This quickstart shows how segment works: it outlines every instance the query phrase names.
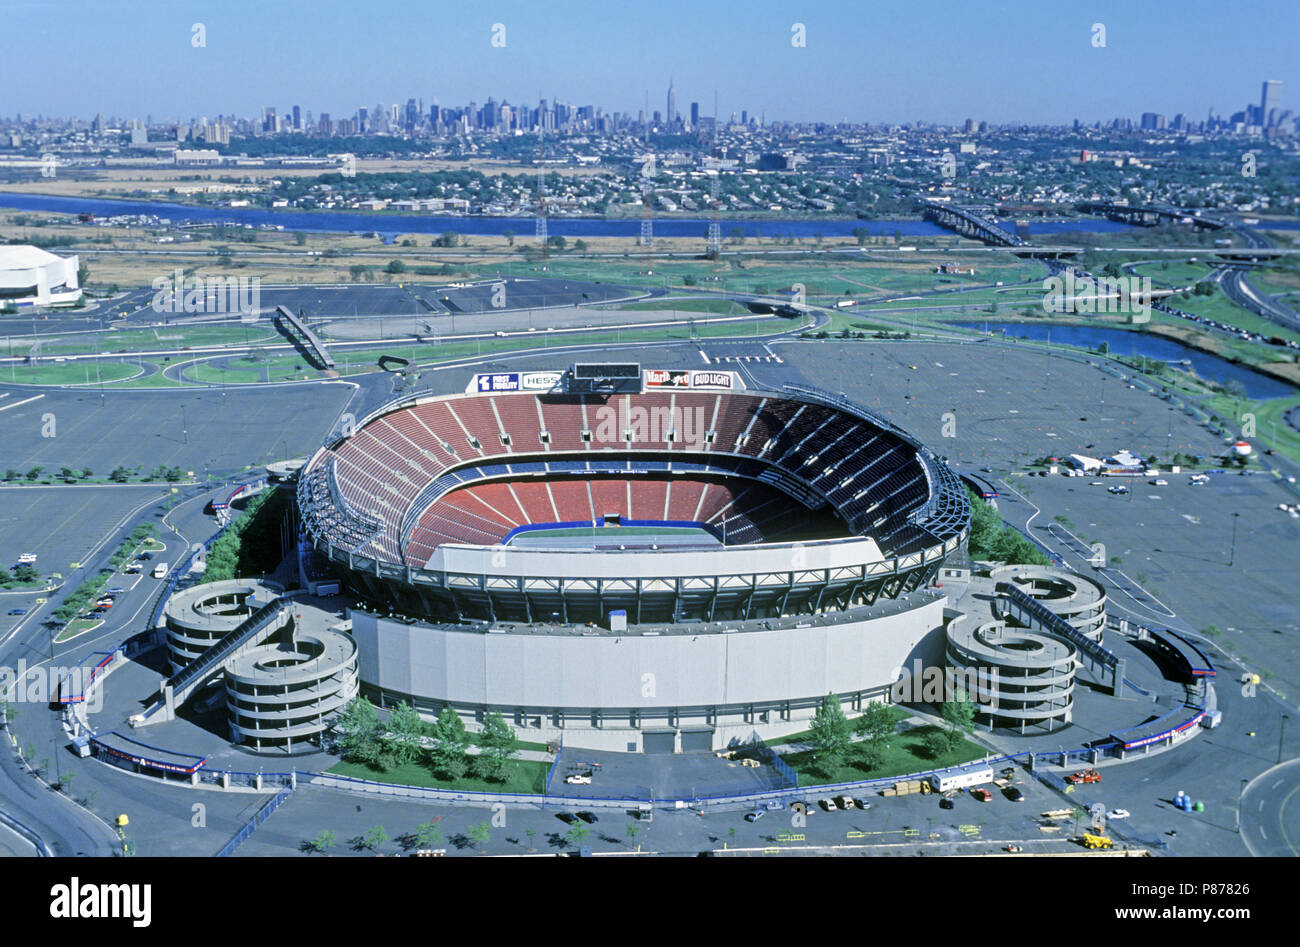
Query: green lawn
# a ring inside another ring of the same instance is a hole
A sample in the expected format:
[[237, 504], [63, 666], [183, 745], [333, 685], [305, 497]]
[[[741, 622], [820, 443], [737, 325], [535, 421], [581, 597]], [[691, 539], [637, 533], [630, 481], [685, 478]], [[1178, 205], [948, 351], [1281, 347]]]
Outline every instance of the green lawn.
[[420, 763], [411, 763], [397, 766], [386, 772], [373, 769], [365, 765], [340, 761], [326, 772], [334, 774], [380, 782], [421, 787], [486, 792], [503, 792], [525, 794], [540, 794], [544, 792], [546, 776], [551, 764], [538, 761], [511, 760], [507, 765], [507, 780], [503, 783], [488, 782], [468, 775], [463, 779], [451, 781], [436, 777], [428, 767]]
[[809, 750], [784, 755], [783, 760], [798, 772], [800, 786], [805, 787], [908, 775], [913, 773], [958, 765], [984, 756], [990, 751], [967, 740], [952, 751], [937, 758], [930, 757], [923, 746], [924, 736], [938, 728], [928, 725], [907, 731], [897, 736], [882, 765], [869, 771], [861, 761], [862, 744], [853, 744], [842, 763], [825, 771], [819, 769], [814, 761], [815, 751]]
[[42, 363], [34, 365], [24, 365], [10, 364], [8, 373], [0, 368], [0, 379], [16, 383], [38, 385], [81, 385], [117, 382], [141, 374], [141, 369], [133, 364], [109, 361], [94, 362], [87, 360], [79, 363]]
[[[279, 334], [263, 325], [246, 327], [237, 326], [162, 327], [155, 329], [111, 329], [100, 332], [76, 333], [42, 338], [41, 354], [60, 354], [132, 351], [145, 351], [207, 346], [240, 346], [273, 340]], [[16, 346], [20, 353], [27, 347], [20, 343]]]
[[731, 300], [725, 299], [665, 299], [645, 302], [628, 303], [617, 307], [618, 310], [649, 311], [657, 310], [683, 312], [702, 312], [720, 315], [742, 315], [750, 312], [747, 308]]
[[1255, 416], [1256, 435], [1250, 439], [1255, 446], [1267, 445], [1296, 462], [1300, 462], [1300, 432], [1295, 431], [1285, 420], [1284, 415], [1292, 409], [1300, 405], [1300, 396], [1257, 401], [1249, 401], [1223, 395], [1206, 399], [1204, 407], [1222, 418], [1239, 418], [1248, 413]]

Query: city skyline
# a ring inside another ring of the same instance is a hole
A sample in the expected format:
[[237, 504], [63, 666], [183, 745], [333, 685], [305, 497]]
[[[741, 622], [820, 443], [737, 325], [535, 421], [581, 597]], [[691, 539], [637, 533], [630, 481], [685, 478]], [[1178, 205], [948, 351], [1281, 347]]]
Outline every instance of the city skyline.
[[[540, 97], [636, 116], [647, 92], [663, 107], [669, 81], [684, 118], [692, 101], [711, 117], [715, 89], [721, 118], [745, 111], [772, 121], [960, 125], [967, 117], [996, 124], [1085, 125], [1152, 112], [1201, 120], [1212, 110], [1224, 117], [1259, 99], [1260, 80], [1282, 82], [1281, 109], [1300, 80], [1293, 49], [1300, 30], [1300, 10], [1257, 1], [1228, 11], [1210, 5], [1158, 3], [1140, 11], [1104, 1], [1074, 23], [1014, 2], [989, 12], [942, 2], [932, 23], [913, 24], [897, 11], [862, 12], [842, 3], [813, 4], [799, 18], [768, 3], [746, 8], [744, 19], [719, 10], [698, 11], [672, 0], [654, 11], [605, 11], [593, 22], [591, 4], [562, 3], [541, 11], [509, 2], [490, 14], [451, 13], [431, 22], [427, 9], [404, 1], [386, 5], [387, 16], [362, 15], [346, 5], [288, 2], [266, 11], [238, 1], [212, 11], [177, 10], [152, 0], [128, 5], [136, 12], [153, 9], [151, 30], [127, 29], [121, 2], [80, 10], [73, 26], [50, 17], [59, 4], [19, 0], [5, 13], [15, 27], [0, 42], [0, 55], [12, 61], [47, 38], [65, 51], [63, 69], [24, 71], [7, 79], [0, 116], [92, 117], [96, 114], [185, 120], [227, 114], [252, 117], [268, 105], [348, 116], [373, 102], [401, 103], [412, 97], [458, 105], [492, 96], [534, 106]], [[662, 30], [663, 19], [691, 26]]]

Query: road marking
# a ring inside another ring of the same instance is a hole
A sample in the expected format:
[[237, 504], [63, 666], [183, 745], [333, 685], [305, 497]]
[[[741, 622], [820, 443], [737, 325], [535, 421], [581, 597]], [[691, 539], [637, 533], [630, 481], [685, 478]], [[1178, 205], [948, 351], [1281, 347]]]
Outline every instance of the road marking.
[[0, 411], [8, 410], [38, 400], [45, 397], [44, 393], [29, 398], [0, 407]]

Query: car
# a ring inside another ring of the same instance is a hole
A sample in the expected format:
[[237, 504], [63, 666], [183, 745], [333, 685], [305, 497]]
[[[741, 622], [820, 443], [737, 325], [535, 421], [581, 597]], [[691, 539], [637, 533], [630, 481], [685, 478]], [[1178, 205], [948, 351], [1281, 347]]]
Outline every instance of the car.
[[955, 804], [953, 799], [945, 797], [940, 799], [939, 805], [941, 809], [950, 810], [954, 808]]
[[1157, 478], [1149, 480], [1149, 484], [1157, 486], [1167, 486], [1169, 481]]
[[1097, 480], [1095, 481], [1091, 481], [1090, 486], [1105, 486], [1104, 481]]
[[857, 808], [856, 803], [852, 796], [845, 795], [836, 798], [836, 804], [841, 811], [845, 811]]
[[816, 807], [804, 801], [797, 801], [790, 803], [789, 808], [797, 814], [806, 815], [813, 814], [818, 811]]
[[8, 615], [14, 616], [15, 615], [22, 615], [26, 614], [27, 610], [26, 608], [13, 608], [8, 611]]
[[1093, 783], [1099, 783], [1103, 780], [1100, 774], [1094, 767], [1089, 769], [1077, 772], [1065, 777], [1065, 781], [1073, 785]]
[[142, 567], [137, 563], [133, 563], [123, 568], [123, 573], [132, 575], [141, 573]]
[[18, 564], [31, 564], [37, 562], [37, 555], [33, 553], [22, 553], [18, 559]]
[[762, 818], [766, 813], [762, 810], [754, 810], [745, 815], [745, 820], [752, 823], [757, 821]]
[[837, 811], [837, 807], [834, 801], [828, 798], [823, 798], [818, 800], [818, 805], [825, 811], [830, 812]]
[[572, 785], [589, 785], [593, 782], [590, 774], [575, 774], [565, 777], [565, 783]]
[[153, 557], [153, 553], [147, 551], [140, 554], [139, 559], [141, 561], [150, 561]]
[[1008, 786], [1003, 791], [1004, 796], [1010, 801], [1015, 802], [1022, 802], [1026, 799], [1022, 790], [1014, 786]]
[[970, 790], [970, 795], [978, 801], [984, 803], [991, 802], [992, 798], [992, 794], [987, 789], [981, 788], [975, 788]]
[[111, 587], [106, 590], [106, 595], [113, 596], [124, 594], [127, 590], [122, 587]]
[[581, 811], [577, 813], [577, 818], [586, 823], [590, 824], [594, 823], [598, 820], [596, 815], [589, 811]]
[[1130, 815], [1129, 811], [1121, 808], [1111, 810], [1107, 815], [1107, 818], [1113, 820], [1120, 820], [1128, 818]]

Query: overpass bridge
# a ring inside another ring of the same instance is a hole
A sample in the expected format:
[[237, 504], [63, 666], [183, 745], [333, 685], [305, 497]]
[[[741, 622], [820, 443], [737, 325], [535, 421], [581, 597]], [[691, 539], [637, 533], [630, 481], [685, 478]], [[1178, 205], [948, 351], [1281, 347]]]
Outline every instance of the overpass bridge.
[[917, 202], [922, 209], [924, 218], [961, 235], [973, 238], [1001, 247], [1028, 247], [1027, 242], [990, 219], [981, 216], [967, 209], [920, 198]]
[[276, 307], [276, 319], [282, 329], [291, 340], [297, 342], [314, 355], [323, 368], [332, 369], [336, 366], [334, 360], [321, 339], [306, 324], [301, 318], [285, 306], [280, 305]]
[[1135, 205], [1110, 202], [1084, 202], [1074, 205], [1079, 212], [1104, 216], [1114, 221], [1142, 226], [1153, 226], [1162, 221], [1182, 222], [1189, 220], [1196, 228], [1212, 230], [1232, 229], [1233, 224], [1229, 221], [1221, 218], [1207, 217], [1195, 212], [1165, 205]]

